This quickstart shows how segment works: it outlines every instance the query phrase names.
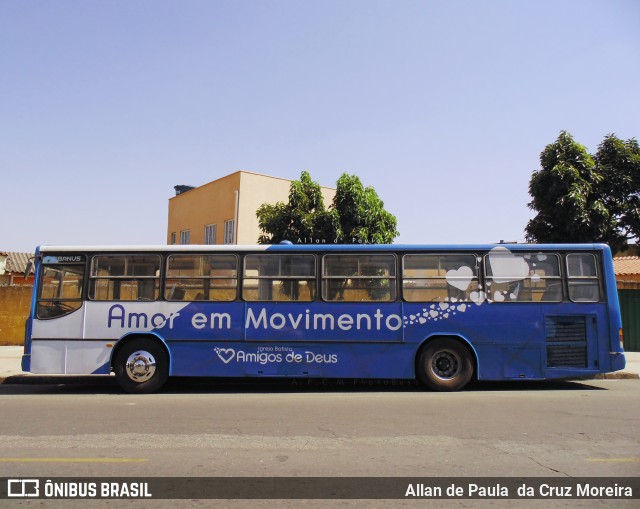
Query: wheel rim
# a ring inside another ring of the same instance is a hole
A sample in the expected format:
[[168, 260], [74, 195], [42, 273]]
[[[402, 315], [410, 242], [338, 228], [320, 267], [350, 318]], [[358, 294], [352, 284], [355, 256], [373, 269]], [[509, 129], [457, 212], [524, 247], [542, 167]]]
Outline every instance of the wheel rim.
[[128, 358], [125, 367], [125, 371], [129, 379], [135, 382], [140, 383], [144, 382], [152, 378], [156, 371], [156, 361], [152, 354], [143, 350], [132, 353]]
[[451, 380], [460, 374], [462, 367], [461, 359], [458, 354], [451, 350], [440, 350], [433, 356], [431, 365], [433, 374], [440, 379], [445, 380]]

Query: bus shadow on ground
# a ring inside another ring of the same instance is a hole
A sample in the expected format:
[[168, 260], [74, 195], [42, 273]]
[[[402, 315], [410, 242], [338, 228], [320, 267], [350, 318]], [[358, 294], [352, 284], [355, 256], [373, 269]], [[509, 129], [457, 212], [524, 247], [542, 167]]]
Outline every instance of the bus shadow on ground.
[[[159, 394], [175, 394], [284, 393], [324, 393], [328, 392], [341, 393], [393, 392], [402, 393], [409, 392], [422, 392], [426, 394], [439, 394], [414, 380], [406, 379], [346, 379], [302, 378], [246, 378], [242, 379], [186, 377], [171, 377]], [[18, 375], [6, 378], [0, 388], [0, 394], [35, 393], [71, 393], [82, 394], [86, 393], [125, 394], [118, 385], [114, 376], [59, 375], [55, 376]], [[590, 384], [590, 380], [558, 380], [526, 381], [501, 381], [497, 382], [477, 381], [471, 383], [461, 392], [505, 392], [595, 390], [607, 390], [606, 387]]]
[[[434, 394], [440, 393], [426, 387], [415, 380], [405, 379], [392, 380], [384, 379], [235, 379], [205, 379], [182, 378], [177, 377], [170, 380], [163, 392], [179, 393], [183, 392], [250, 393], [308, 393], [331, 392], [341, 393], [392, 392], [418, 392]], [[547, 380], [548, 381], [480, 382], [471, 382], [462, 392], [496, 392], [519, 391], [598, 390], [606, 390], [606, 388], [590, 385], [587, 380]]]

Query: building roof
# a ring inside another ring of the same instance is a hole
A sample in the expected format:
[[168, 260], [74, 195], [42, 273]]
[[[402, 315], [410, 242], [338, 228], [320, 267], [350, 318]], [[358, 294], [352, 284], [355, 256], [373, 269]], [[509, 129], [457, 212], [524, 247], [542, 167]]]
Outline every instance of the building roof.
[[613, 259], [615, 275], [640, 275], [640, 256], [627, 256], [623, 257], [618, 257]]
[[25, 272], [30, 258], [34, 258], [32, 253], [6, 252], [0, 252], [0, 255], [8, 256], [5, 265], [5, 273], [23, 273]]

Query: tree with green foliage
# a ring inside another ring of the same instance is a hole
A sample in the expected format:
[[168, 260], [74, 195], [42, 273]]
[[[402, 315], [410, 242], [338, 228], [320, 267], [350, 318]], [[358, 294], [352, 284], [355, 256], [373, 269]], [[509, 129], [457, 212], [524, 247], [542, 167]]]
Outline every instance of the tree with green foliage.
[[263, 203], [256, 212], [258, 219], [259, 227], [263, 233], [258, 237], [258, 244], [277, 244], [284, 240], [295, 242], [299, 239], [317, 239], [334, 238], [338, 227], [334, 214], [327, 210], [324, 203], [320, 185], [312, 180], [309, 172], [303, 171], [299, 180], [292, 181], [290, 186], [288, 203], [279, 202], [275, 204]]
[[365, 188], [358, 177], [354, 175], [343, 174], [338, 180], [332, 205], [326, 210], [322, 197], [320, 185], [312, 180], [308, 172], [303, 171], [299, 180], [293, 180], [290, 187], [288, 203], [279, 202], [274, 205], [266, 203], [261, 205], [256, 213], [262, 233], [257, 241], [262, 244], [274, 244], [286, 240], [296, 243], [374, 243], [378, 244], [391, 243], [398, 234], [396, 217], [384, 209], [384, 204], [372, 186]]
[[599, 187], [599, 191], [603, 198], [610, 213], [616, 218], [618, 234], [626, 240], [633, 239], [640, 240], [640, 147], [635, 139], [624, 141], [619, 139], [613, 134], [609, 134], [599, 146], [597, 152], [594, 157], [603, 179]]
[[365, 188], [357, 176], [344, 173], [337, 181], [336, 192], [331, 209], [337, 212], [339, 224], [338, 242], [346, 244], [360, 243], [381, 244], [391, 244], [398, 234], [396, 217], [384, 209], [384, 204], [373, 187], [369, 186]]
[[576, 142], [569, 133], [562, 131], [555, 142], [546, 146], [540, 157], [541, 169], [533, 173], [529, 185], [529, 192], [532, 197], [529, 207], [537, 212], [536, 216], [528, 222], [525, 232], [528, 241], [557, 243], [602, 242], [610, 244], [614, 250], [622, 248], [626, 243], [626, 237], [620, 233], [616, 212], [612, 209], [606, 178], [607, 173], [587, 151], [585, 147]]

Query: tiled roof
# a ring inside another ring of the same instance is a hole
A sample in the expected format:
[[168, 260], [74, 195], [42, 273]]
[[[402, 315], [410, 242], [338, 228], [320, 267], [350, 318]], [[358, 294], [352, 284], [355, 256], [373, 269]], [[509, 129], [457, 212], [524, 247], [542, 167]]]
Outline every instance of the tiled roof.
[[7, 259], [5, 269], [7, 273], [24, 273], [30, 258], [32, 258], [34, 255], [30, 253], [6, 252], [3, 252], [0, 254], [6, 255]]
[[640, 275], [640, 256], [627, 256], [625, 257], [618, 257], [613, 259], [614, 267], [614, 271], [616, 275]]

